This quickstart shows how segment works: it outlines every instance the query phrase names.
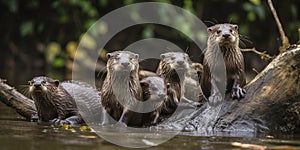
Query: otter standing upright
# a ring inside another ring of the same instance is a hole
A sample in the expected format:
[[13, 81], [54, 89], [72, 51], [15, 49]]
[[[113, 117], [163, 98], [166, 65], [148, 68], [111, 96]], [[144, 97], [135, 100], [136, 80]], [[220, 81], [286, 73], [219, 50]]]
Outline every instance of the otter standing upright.
[[[141, 121], [142, 117], [141, 114], [131, 111], [130, 108], [135, 108], [134, 104], [137, 104], [137, 101], [142, 101], [142, 89], [139, 80], [138, 69], [139, 71], [139, 55], [128, 51], [115, 51], [107, 54], [108, 59], [107, 66], [107, 75], [104, 81], [101, 91], [102, 100], [101, 102], [105, 112], [111, 116], [112, 118], [120, 123], [132, 126], [137, 126], [141, 125]], [[102, 124], [106, 124], [109, 118], [105, 118]], [[104, 117], [107, 116], [105, 113]]]
[[221, 60], [216, 60], [216, 52], [220, 50], [222, 54], [225, 63], [227, 80], [226, 87], [226, 92], [230, 92], [232, 98], [237, 99], [243, 98], [247, 92], [242, 88], [246, 83], [244, 68], [244, 59], [239, 47], [239, 41], [238, 26], [233, 24], [218, 24], [208, 28], [209, 35], [207, 43], [207, 51], [205, 52], [203, 64], [203, 75], [201, 79], [201, 86], [206, 97], [210, 96], [212, 88], [212, 81], [211, 74], [208, 61], [212, 64], [217, 62]]

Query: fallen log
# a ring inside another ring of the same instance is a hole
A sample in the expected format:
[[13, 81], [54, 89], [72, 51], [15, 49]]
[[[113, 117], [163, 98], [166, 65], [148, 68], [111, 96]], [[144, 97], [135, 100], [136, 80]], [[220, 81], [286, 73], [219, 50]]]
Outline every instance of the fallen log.
[[300, 132], [300, 45], [294, 47], [277, 56], [267, 67], [250, 82], [246, 86], [247, 96], [243, 99], [239, 100], [234, 100], [228, 99], [224, 102], [222, 111], [217, 121], [214, 126], [215, 129], [220, 130], [228, 130], [235, 131], [239, 129], [253, 130], [259, 132], [285, 131], [288, 132]]
[[16, 110], [21, 116], [25, 117], [26, 120], [31, 120], [32, 116], [36, 115], [37, 113], [33, 100], [30, 99], [25, 96], [17, 91], [16, 89], [10, 86], [5, 83], [5, 80], [1, 79], [0, 80], [0, 101], [1, 101], [8, 106]]

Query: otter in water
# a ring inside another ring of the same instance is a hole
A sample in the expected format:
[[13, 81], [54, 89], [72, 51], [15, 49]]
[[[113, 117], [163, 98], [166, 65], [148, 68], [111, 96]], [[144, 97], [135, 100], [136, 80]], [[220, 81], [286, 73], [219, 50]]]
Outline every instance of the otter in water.
[[[161, 60], [158, 67], [157, 72], [158, 75], [163, 78], [166, 84], [169, 84], [170, 88], [169, 90], [169, 94], [176, 95], [176, 97], [170, 102], [171, 106], [177, 106], [177, 105], [181, 99], [185, 100], [189, 102], [194, 101], [201, 102], [205, 101], [205, 97], [203, 96], [202, 91], [197, 78], [198, 78], [197, 72], [194, 69], [191, 64], [188, 56], [186, 53], [178, 52], [166, 52], [168, 53], [161, 54]], [[173, 92], [170, 91], [175, 91]]]
[[77, 106], [72, 96], [61, 86], [59, 81], [52, 79], [48, 77], [40, 76], [41, 77], [36, 77], [29, 81], [29, 92], [32, 99], [33, 99], [38, 112], [38, 121], [39, 123], [43, 122], [47, 122], [52, 121], [55, 125], [64, 124], [68, 124], [75, 125], [84, 122], [79, 114]]
[[[102, 86], [101, 90], [102, 102], [101, 100], [102, 105], [106, 112], [108, 114], [115, 120], [124, 125], [137, 126], [141, 125], [142, 114], [137, 113], [130, 110], [137, 101], [142, 101], [142, 89], [140, 84], [138, 71], [139, 69], [139, 55], [128, 51], [115, 51], [107, 54], [108, 59], [107, 64], [107, 75]], [[105, 118], [103, 124], [106, 124], [108, 120]]]
[[244, 97], [246, 93], [245, 89], [242, 88], [246, 83], [244, 68], [244, 59], [239, 47], [239, 41], [238, 26], [233, 24], [218, 24], [208, 28], [209, 35], [207, 43], [207, 49], [204, 55], [203, 68], [203, 73], [201, 79], [201, 86], [206, 97], [210, 97], [212, 88], [216, 88], [211, 84], [213, 83], [209, 66], [210, 61], [212, 65], [219, 61], [216, 56], [219, 49], [221, 51], [225, 63], [227, 80], [226, 88], [226, 92], [231, 92], [231, 97], [235, 99], [239, 99]]

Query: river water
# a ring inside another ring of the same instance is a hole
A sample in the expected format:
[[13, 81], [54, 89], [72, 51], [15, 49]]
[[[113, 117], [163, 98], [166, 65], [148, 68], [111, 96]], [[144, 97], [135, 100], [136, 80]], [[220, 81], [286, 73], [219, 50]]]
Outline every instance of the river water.
[[[72, 150], [87, 150], [94, 149], [92, 150], [104, 149], [108, 150], [125, 149], [125, 148], [113, 144], [103, 139], [93, 132], [89, 131], [81, 131], [78, 127], [72, 130], [61, 128], [57, 128], [50, 126], [37, 125], [37, 123], [26, 121], [12, 109], [6, 106], [2, 103], [0, 103], [0, 150], [41, 150], [39, 149], [48, 150], [61, 150], [65, 149]], [[243, 137], [236, 137], [230, 136], [230, 133], [221, 133], [216, 136], [209, 136], [197, 135], [194, 133], [182, 132], [166, 142], [157, 146], [151, 147], [146, 149], [162, 150], [185, 149], [185, 150], [192, 149], [300, 149], [300, 135], [284, 135], [280, 134], [276, 135], [259, 135], [253, 136], [249, 133], [248, 137], [246, 132]], [[131, 139], [127, 139], [124, 136], [124, 140], [140, 140], [136, 133], [131, 133]], [[116, 136], [121, 136], [119, 133], [110, 133]]]

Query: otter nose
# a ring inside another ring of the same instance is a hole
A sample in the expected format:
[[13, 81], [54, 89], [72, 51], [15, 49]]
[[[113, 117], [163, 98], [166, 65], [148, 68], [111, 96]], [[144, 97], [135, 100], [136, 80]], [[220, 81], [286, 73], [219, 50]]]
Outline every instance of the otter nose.
[[126, 67], [129, 65], [129, 62], [122, 62], [121, 64]]
[[230, 34], [223, 34], [222, 36], [226, 39], [228, 39], [230, 36]]
[[36, 83], [32, 85], [35, 85], [33, 86], [37, 88], [41, 86], [41, 84], [40, 83]]
[[180, 60], [181, 61], [177, 61], [178, 66], [179, 65], [183, 65], [184, 61]]

